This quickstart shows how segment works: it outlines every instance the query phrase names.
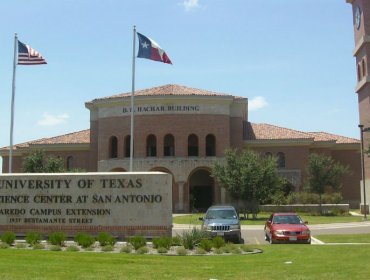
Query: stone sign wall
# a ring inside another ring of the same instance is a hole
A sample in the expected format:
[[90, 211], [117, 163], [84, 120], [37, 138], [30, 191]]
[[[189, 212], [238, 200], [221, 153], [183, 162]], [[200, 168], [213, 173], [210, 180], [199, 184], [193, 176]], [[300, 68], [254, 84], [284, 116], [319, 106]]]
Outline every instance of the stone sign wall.
[[22, 174], [0, 175], [0, 233], [7, 231], [15, 232], [19, 237], [33, 231], [44, 234], [61, 231], [71, 236], [78, 232], [83, 232], [96, 235], [100, 232], [108, 232], [120, 238], [137, 235], [148, 237], [163, 236], [171, 236], [172, 230], [172, 175], [160, 172], [135, 172], [131, 173], [74, 173], [52, 174]]

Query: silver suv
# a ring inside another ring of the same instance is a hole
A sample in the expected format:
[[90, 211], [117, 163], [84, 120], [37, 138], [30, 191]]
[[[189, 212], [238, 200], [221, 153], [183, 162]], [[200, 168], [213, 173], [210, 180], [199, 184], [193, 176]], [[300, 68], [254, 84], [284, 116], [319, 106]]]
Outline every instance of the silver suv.
[[241, 241], [241, 230], [239, 216], [234, 207], [232, 206], [211, 206], [207, 211], [204, 217], [198, 218], [203, 221], [202, 225], [202, 229], [209, 232], [213, 236], [220, 236], [226, 239], [230, 239], [238, 243], [242, 242]]

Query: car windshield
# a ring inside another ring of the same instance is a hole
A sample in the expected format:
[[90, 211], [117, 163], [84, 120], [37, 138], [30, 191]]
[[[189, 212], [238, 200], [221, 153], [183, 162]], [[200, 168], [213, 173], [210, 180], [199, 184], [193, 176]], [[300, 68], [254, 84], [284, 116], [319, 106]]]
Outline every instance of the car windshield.
[[206, 218], [207, 219], [237, 219], [237, 216], [235, 211], [231, 209], [219, 210], [221, 209], [214, 209], [207, 211]]
[[303, 223], [299, 216], [295, 215], [278, 215], [273, 217], [273, 223], [276, 224], [301, 224]]

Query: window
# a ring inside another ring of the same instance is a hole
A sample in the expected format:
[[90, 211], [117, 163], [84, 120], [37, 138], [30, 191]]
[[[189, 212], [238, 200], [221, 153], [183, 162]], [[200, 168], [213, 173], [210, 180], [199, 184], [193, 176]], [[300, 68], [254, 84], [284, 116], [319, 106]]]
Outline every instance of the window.
[[152, 134], [147, 137], [147, 156], [150, 157], [155, 157], [156, 155], [156, 137]]
[[362, 77], [361, 72], [361, 68], [359, 63], [357, 66], [357, 80], [360, 81]]
[[285, 168], [285, 157], [284, 153], [280, 152], [278, 152], [277, 155], [277, 167], [280, 168]]
[[131, 142], [130, 144], [131, 139], [130, 135], [127, 135], [124, 140], [124, 157], [130, 157], [131, 153], [130, 155], [130, 146]]
[[206, 156], [216, 156], [216, 143], [215, 136], [211, 134], [210, 134], [206, 136]]
[[168, 134], [164, 137], [164, 156], [175, 156], [174, 135]]
[[110, 138], [109, 145], [109, 157], [112, 158], [117, 158], [118, 154], [118, 144], [117, 146], [118, 142], [117, 137], [113, 136]]
[[365, 77], [367, 72], [366, 69], [366, 65], [365, 58], [363, 58], [362, 61], [361, 65], [362, 63], [362, 73], [363, 77]]
[[69, 172], [72, 168], [73, 170], [73, 158], [72, 156], [68, 156], [67, 159], [67, 169]]
[[190, 134], [188, 138], [188, 156], [198, 156], [199, 152], [198, 145], [198, 137], [194, 134]]

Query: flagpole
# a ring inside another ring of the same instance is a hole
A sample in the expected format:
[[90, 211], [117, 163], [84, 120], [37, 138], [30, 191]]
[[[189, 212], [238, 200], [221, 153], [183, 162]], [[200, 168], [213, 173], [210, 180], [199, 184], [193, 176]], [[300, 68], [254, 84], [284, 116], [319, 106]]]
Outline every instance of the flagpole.
[[134, 140], [134, 102], [135, 82], [135, 51], [136, 31], [136, 26], [133, 26], [133, 49], [132, 68], [132, 83], [131, 102], [131, 115], [130, 134], [130, 164], [129, 171], [132, 172], [133, 170], [133, 164], [134, 148], [134, 144], [133, 146]]
[[16, 72], [16, 68], [17, 62], [16, 64], [17, 46], [18, 41], [17, 34], [18, 33], [15, 33], [14, 44], [14, 51], [13, 68], [13, 72], [12, 89], [11, 108], [11, 115], [10, 134], [10, 141], [9, 160], [9, 173], [12, 173], [13, 155], [13, 137], [14, 117], [14, 112], [15, 94], [15, 90]]

